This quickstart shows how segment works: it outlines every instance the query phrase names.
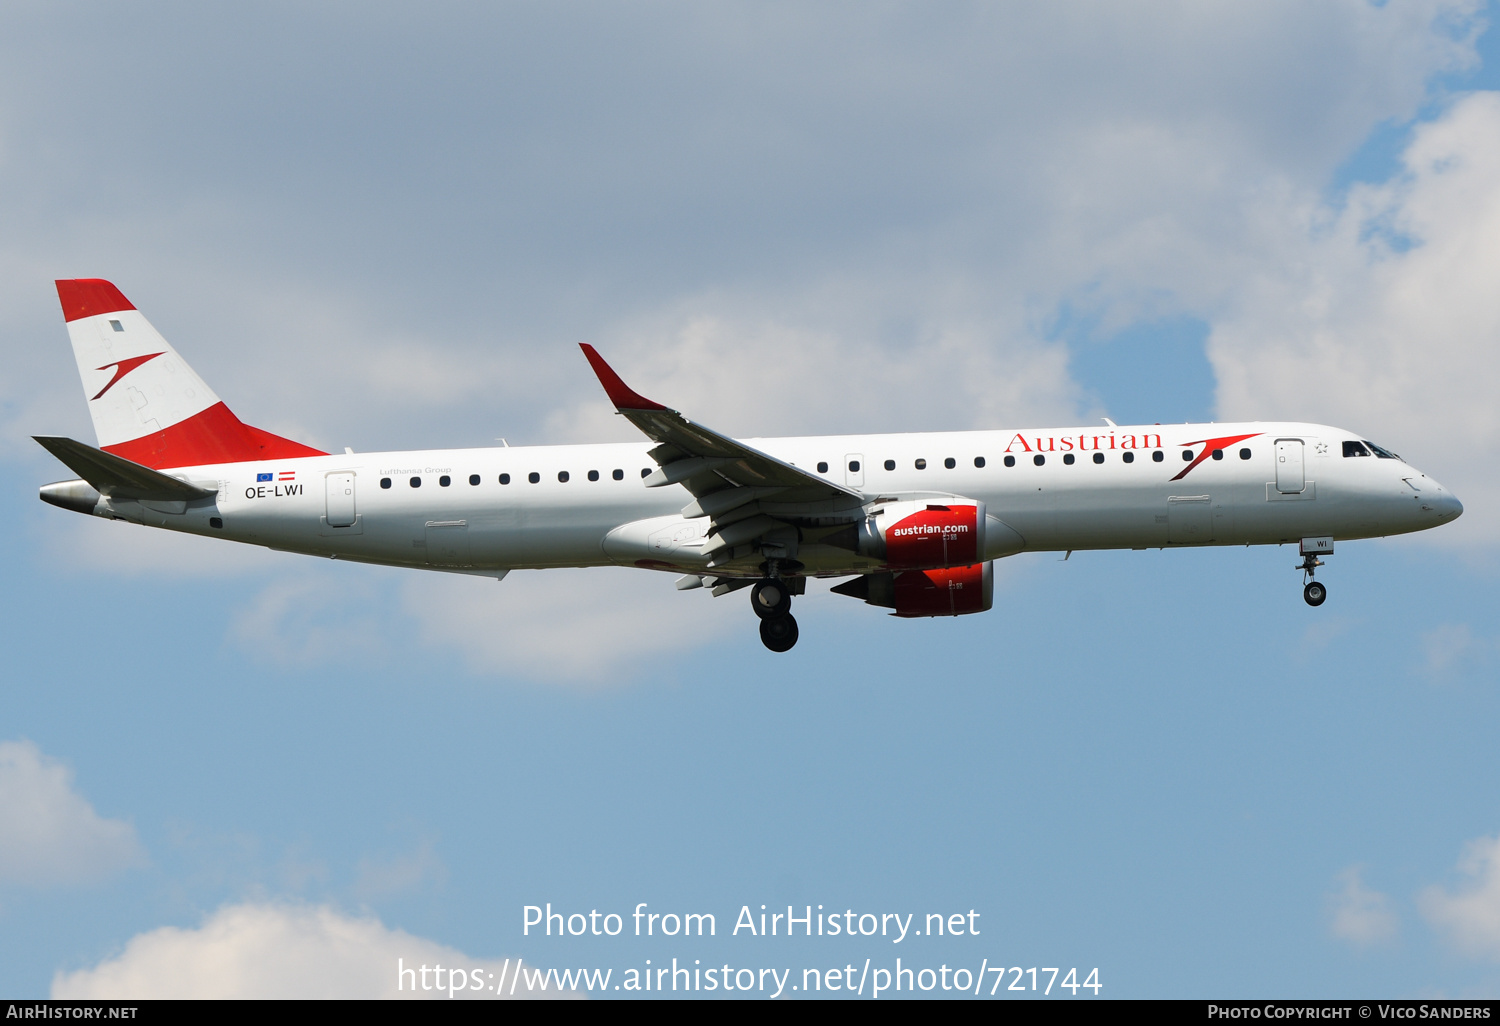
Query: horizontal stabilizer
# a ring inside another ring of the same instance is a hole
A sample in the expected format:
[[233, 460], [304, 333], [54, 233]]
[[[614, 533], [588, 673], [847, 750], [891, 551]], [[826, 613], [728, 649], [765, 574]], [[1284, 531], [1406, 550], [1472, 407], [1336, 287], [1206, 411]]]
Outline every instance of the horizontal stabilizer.
[[215, 495], [217, 488], [203, 488], [168, 476], [157, 471], [66, 437], [50, 436], [33, 436], [36, 441], [103, 495], [117, 498], [159, 501], [191, 501]]

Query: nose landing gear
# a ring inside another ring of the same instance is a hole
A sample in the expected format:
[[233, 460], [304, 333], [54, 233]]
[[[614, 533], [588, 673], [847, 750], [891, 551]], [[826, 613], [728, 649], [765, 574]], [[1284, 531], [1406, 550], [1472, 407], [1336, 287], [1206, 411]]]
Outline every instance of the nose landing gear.
[[779, 576], [767, 576], [751, 587], [751, 606], [760, 620], [760, 634], [763, 644], [772, 651], [779, 653], [788, 651], [796, 644], [799, 634], [796, 621], [790, 614], [792, 590], [788, 583]]
[[1302, 563], [1295, 567], [1304, 571], [1304, 599], [1309, 606], [1316, 607], [1321, 605], [1327, 598], [1327, 589], [1323, 584], [1313, 579], [1316, 568], [1325, 564], [1312, 553], [1306, 553]]

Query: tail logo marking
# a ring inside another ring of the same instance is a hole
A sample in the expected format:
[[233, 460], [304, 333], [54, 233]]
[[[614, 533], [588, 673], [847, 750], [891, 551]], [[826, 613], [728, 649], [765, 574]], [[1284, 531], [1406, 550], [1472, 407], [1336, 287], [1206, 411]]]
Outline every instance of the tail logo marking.
[[98, 400], [114, 386], [124, 376], [148, 361], [162, 355], [163, 351], [152, 354], [134, 357], [108, 364], [95, 369], [101, 371], [115, 368], [114, 376], [90, 401]]

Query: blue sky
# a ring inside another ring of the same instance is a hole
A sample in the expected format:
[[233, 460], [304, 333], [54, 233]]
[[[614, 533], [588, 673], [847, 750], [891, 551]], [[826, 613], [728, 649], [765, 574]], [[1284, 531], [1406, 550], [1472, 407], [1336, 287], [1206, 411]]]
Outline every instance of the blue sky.
[[[1064, 5], [526, 7], [149, 9], [129, 18], [80, 6], [7, 7], [0, 39], [0, 402], [6, 671], [0, 697], [0, 981], [5, 996], [106, 992], [124, 979], [143, 994], [226, 985], [195, 959], [229, 951], [264, 992], [305, 993], [264, 951], [300, 915], [362, 925], [369, 952], [352, 969], [330, 954], [324, 981], [343, 994], [385, 983], [396, 954], [623, 968], [676, 958], [802, 968], [877, 960], [1098, 968], [1108, 996], [1493, 995], [1500, 982], [1500, 782], [1492, 767], [1500, 636], [1496, 598], [1494, 351], [1497, 90], [1493, 8], [1393, 1], [1211, 11], [1147, 5], [1124, 24]], [[1289, 550], [1251, 549], [1027, 555], [1003, 562], [991, 612], [944, 621], [900, 622], [817, 588], [797, 606], [803, 639], [787, 658], [762, 650], [742, 601], [673, 592], [669, 578], [623, 570], [453, 580], [221, 547], [75, 516], [36, 502], [36, 487], [63, 474], [28, 434], [92, 435], [50, 281], [80, 275], [113, 279], [245, 420], [316, 444], [367, 449], [625, 438], [575, 347], [593, 341], [644, 392], [740, 435], [1265, 416], [1343, 423], [1401, 452], [1465, 499], [1464, 520], [1429, 537], [1348, 543], [1328, 561], [1329, 603], [1309, 610]], [[903, 942], [725, 938], [741, 904], [909, 913], [980, 911], [981, 936]], [[722, 936], [700, 942], [522, 938], [522, 905], [715, 912]]]

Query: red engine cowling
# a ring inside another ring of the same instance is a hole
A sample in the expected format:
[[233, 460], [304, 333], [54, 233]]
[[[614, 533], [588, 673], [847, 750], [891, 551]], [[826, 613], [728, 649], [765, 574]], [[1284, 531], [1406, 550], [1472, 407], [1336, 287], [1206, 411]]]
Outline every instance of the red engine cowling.
[[953, 616], [988, 611], [993, 605], [993, 562], [989, 562], [967, 566], [864, 575], [833, 588], [834, 592], [862, 599], [869, 604], [893, 609], [896, 616], [905, 617]]
[[946, 502], [908, 501], [889, 503], [868, 517], [860, 527], [858, 551], [879, 560], [890, 568], [929, 568], [970, 566], [979, 562], [985, 549], [986, 518], [984, 504], [976, 501], [955, 499]]

